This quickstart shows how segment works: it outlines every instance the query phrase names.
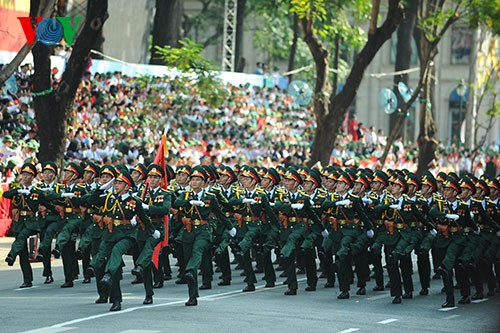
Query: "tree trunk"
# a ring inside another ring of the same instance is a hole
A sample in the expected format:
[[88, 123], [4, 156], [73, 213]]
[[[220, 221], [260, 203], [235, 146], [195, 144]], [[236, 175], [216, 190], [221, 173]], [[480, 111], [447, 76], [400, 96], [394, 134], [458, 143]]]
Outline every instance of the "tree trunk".
[[[397, 41], [396, 55], [395, 72], [402, 71], [409, 69], [411, 64], [412, 50], [411, 46], [412, 42], [413, 34], [415, 27], [417, 11], [417, 0], [408, 0], [405, 9], [405, 17], [398, 29], [397, 36], [398, 40]], [[398, 105], [404, 105], [400, 95], [397, 91], [397, 83], [402, 82], [408, 85], [408, 81], [409, 75], [407, 74], [394, 75], [394, 88], [396, 95], [398, 98]], [[390, 115], [390, 133], [396, 127], [396, 123], [402, 121], [404, 122], [405, 116], [396, 112]], [[400, 125], [400, 129], [396, 135], [401, 135], [401, 129], [405, 127]]]
[[245, 14], [246, 8], [246, 0], [238, 0], [237, 7], [236, 35], [235, 48], [235, 68], [234, 66], [236, 72], [243, 72], [245, 64], [245, 59], [242, 55], [243, 51], [244, 27]]
[[41, 162], [52, 160], [61, 165], [65, 150], [66, 124], [68, 114], [73, 106], [76, 91], [80, 83], [83, 74], [88, 65], [91, 48], [102, 29], [104, 22], [108, 18], [107, 7], [107, 0], [89, 0], [85, 23], [81, 33], [77, 38], [74, 44], [72, 53], [69, 59], [59, 87], [56, 91], [51, 91], [50, 66], [50, 56], [52, 48], [39, 43], [33, 48], [35, 74], [33, 80], [33, 88], [36, 117], [40, 139], [40, 145], [39, 158]]
[[[396, 29], [404, 17], [404, 10], [399, 0], [389, 0], [389, 6], [386, 19], [382, 25], [369, 35], [367, 42], [361, 51], [356, 57], [350, 73], [346, 80], [343, 90], [337, 94], [332, 93], [327, 114], [320, 115], [316, 110], [318, 106], [315, 97], [315, 113], [317, 116], [317, 127], [309, 164], [312, 165], [319, 161], [324, 165], [329, 164], [330, 155], [341, 128], [344, 117], [357, 92], [362, 80], [364, 72], [380, 48]], [[318, 62], [323, 60], [313, 53], [316, 65], [317, 82], [320, 75], [324, 77], [326, 72], [320, 74], [320, 70], [326, 70], [326, 66], [319, 69]], [[315, 96], [321, 96], [319, 93]]]
[[155, 46], [159, 46], [162, 47], [166, 45], [177, 48], [180, 46], [179, 42], [183, 37], [182, 26], [182, 22], [184, 6], [184, 0], [156, 0], [156, 9], [153, 26], [152, 46], [150, 64], [164, 64], [157, 52]]
[[[293, 15], [293, 20], [292, 27], [293, 35], [292, 42], [289, 55], [287, 72], [289, 72], [293, 70], [295, 66], [295, 58], [298, 44], [299, 30], [300, 29], [299, 24], [298, 18], [296, 14]], [[289, 82], [291, 82], [293, 78], [293, 74], [289, 74], [291, 75], [288, 75]]]

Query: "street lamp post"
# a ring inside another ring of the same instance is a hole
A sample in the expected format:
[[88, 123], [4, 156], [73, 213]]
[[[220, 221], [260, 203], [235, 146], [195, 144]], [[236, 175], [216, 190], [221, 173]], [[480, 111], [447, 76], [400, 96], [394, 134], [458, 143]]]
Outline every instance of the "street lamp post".
[[467, 88], [464, 82], [465, 82], [464, 79], [461, 79], [460, 82], [456, 88], [457, 95], [459, 96], [459, 106], [458, 127], [458, 141], [457, 146], [458, 150], [460, 150], [461, 144], [461, 128], [462, 116], [463, 98], [465, 95]]

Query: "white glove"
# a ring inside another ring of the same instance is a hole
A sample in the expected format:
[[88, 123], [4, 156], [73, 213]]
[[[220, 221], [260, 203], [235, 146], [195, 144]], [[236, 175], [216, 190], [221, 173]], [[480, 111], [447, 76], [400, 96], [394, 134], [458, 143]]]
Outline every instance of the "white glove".
[[455, 214], [446, 214], [446, 218], [453, 220], [457, 220], [459, 219], [459, 215]]
[[321, 234], [324, 238], [327, 238], [329, 235], [329, 233], [327, 229], [326, 229], [322, 231]]
[[292, 205], [291, 203], [291, 207], [292, 209], [301, 210], [304, 206], [304, 204], [300, 203], [293, 203]]
[[481, 234], [480, 233], [480, 228], [477, 228], [477, 230], [474, 230], [474, 233], [477, 235]]
[[367, 230], [367, 237], [369, 238], [373, 238], [374, 236], [374, 232], [371, 228], [370, 230]]
[[401, 209], [401, 205], [399, 204], [392, 204], [388, 206], [390, 207], [388, 208], [399, 210]]
[[153, 238], [155, 239], [159, 239], [160, 237], [160, 231], [157, 230], [156, 229], [152, 235]]
[[500, 236], [500, 231], [497, 231], [496, 234], [499, 238]]
[[65, 192], [67, 193], [62, 193], [61, 196], [61, 198], [73, 198], [75, 195], [75, 193], [69, 192]]
[[149, 210], [149, 205], [148, 205], [144, 203], [142, 203], [142, 208], [145, 210]]
[[430, 232], [431, 235], [435, 237], [437, 234], [437, 230], [435, 229], [431, 229]]
[[49, 187], [46, 187], [41, 189], [43, 192], [48, 192], [53, 191], [53, 188]]
[[198, 206], [203, 207], [205, 206], [205, 203], [203, 201], [199, 200], [190, 200], [189, 203], [194, 206]]
[[335, 205], [338, 206], [347, 206], [351, 204], [351, 201], [348, 199], [344, 199], [346, 200], [343, 200], [335, 202]]
[[254, 204], [257, 202], [253, 199], [249, 198], [245, 198], [242, 200], [243, 201], [241, 202], [247, 204], [245, 203]]
[[362, 198], [362, 201], [367, 204], [372, 204], [373, 202], [371, 199], [367, 198]]
[[17, 190], [18, 194], [21, 194], [26, 195], [30, 194], [30, 190], [24, 189], [19, 189]]
[[132, 226], [136, 226], [137, 224], [136, 216], [134, 216], [131, 220], [131, 224]]
[[237, 232], [237, 231], [234, 227], [230, 229], [229, 232], [229, 233], [231, 237], [235, 237]]
[[274, 202], [270, 202], [269, 204], [272, 208], [273, 206], [274, 208], [275, 204]]
[[99, 187], [100, 190], [106, 190], [110, 189], [113, 185], [115, 179], [113, 177], [111, 180], [104, 184]]

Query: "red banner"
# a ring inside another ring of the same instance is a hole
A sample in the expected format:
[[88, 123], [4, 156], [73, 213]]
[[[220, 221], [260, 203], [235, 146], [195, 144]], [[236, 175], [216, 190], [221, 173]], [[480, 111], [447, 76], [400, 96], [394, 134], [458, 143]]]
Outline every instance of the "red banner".
[[9, 184], [3, 183], [0, 186], [0, 237], [4, 237], [10, 228], [12, 222], [11, 215], [11, 200], [7, 199], [3, 197], [3, 192], [7, 191], [10, 187]]

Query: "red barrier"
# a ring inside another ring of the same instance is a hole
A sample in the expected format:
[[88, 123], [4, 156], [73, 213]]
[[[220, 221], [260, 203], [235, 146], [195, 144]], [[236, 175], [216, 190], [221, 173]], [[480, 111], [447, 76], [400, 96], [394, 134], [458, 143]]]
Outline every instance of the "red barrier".
[[[10, 228], [12, 222], [11, 215], [11, 200], [2, 197], [1, 195], [0, 202], [0, 237], [4, 237]], [[1, 190], [0, 190], [2, 194], [10, 188], [9, 184], [3, 183], [1, 185], [0, 183]]]

